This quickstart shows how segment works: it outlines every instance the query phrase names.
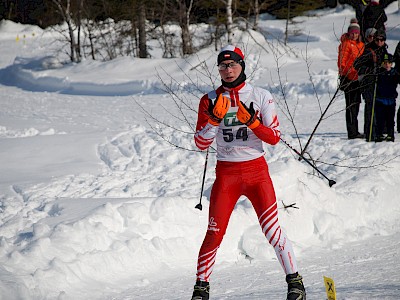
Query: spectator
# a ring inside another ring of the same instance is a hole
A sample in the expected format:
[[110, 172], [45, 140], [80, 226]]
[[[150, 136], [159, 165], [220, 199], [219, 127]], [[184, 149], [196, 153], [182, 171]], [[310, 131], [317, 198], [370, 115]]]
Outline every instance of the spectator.
[[[395, 50], [393, 59], [395, 64], [394, 67], [397, 71], [399, 74], [400, 72], [400, 40], [397, 45]], [[397, 112], [397, 132], [400, 133], [400, 105], [399, 108]]]
[[340, 78], [340, 88], [345, 92], [346, 110], [346, 125], [348, 137], [349, 139], [364, 138], [364, 135], [359, 132], [358, 127], [358, 116], [361, 99], [361, 95], [359, 87], [358, 76], [356, 69], [353, 66], [354, 61], [363, 53], [364, 48], [364, 44], [361, 40], [360, 33], [360, 27], [354, 18], [352, 19], [347, 33], [343, 34], [341, 37], [341, 43], [338, 49], [338, 66]]
[[395, 65], [394, 67], [400, 72], [400, 41], [399, 41], [396, 47], [394, 54], [394, 59], [393, 57]]
[[378, 30], [374, 36], [374, 41], [366, 45], [365, 49], [362, 55], [354, 61], [354, 66], [359, 75], [360, 87], [365, 102], [364, 117], [364, 131], [367, 141], [375, 141], [375, 127], [373, 113], [373, 104], [375, 99], [376, 77], [379, 69], [382, 63], [384, 54], [387, 54], [386, 33], [383, 31]]
[[362, 22], [362, 17], [364, 12], [366, 8], [370, 2], [370, 0], [354, 0], [349, 3], [354, 7], [357, 19], [359, 24], [363, 23]]
[[380, 5], [379, 0], [371, 0], [370, 3], [365, 9], [363, 13], [361, 27], [364, 30], [368, 28], [374, 28], [378, 30], [385, 31], [385, 22], [387, 21], [387, 17], [384, 8]]
[[[383, 58], [383, 62], [378, 74], [376, 97], [376, 121], [377, 125], [376, 130], [376, 142], [380, 142], [384, 140], [394, 142], [394, 123], [396, 108], [396, 99], [398, 95], [396, 90], [398, 85], [400, 84], [400, 75], [396, 69], [392, 68], [393, 58], [392, 54], [385, 54]], [[383, 132], [386, 125], [387, 135], [384, 139]]]
[[374, 28], [368, 28], [365, 32], [364, 38], [365, 44], [365, 48], [367, 48], [369, 43], [372, 43], [374, 39], [374, 34], [375, 34], [377, 30]]

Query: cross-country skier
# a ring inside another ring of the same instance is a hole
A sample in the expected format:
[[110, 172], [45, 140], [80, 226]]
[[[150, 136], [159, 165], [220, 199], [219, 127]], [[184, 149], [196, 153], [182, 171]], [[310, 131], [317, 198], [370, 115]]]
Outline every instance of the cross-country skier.
[[210, 286], [209, 281], [215, 262], [217, 251], [225, 234], [229, 219], [237, 201], [241, 195], [246, 196], [251, 202], [256, 212], [263, 233], [276, 252], [277, 257], [286, 275], [288, 286], [287, 300], [306, 299], [306, 294], [301, 277], [298, 273], [298, 269], [291, 243], [280, 226], [278, 220], [278, 211], [274, 189], [264, 155], [263, 142], [272, 145], [278, 144], [280, 137], [279, 123], [275, 108], [274, 100], [269, 91], [255, 87], [246, 82], [244, 55], [238, 47], [228, 45], [222, 49], [217, 58], [218, 68], [222, 81], [222, 85], [201, 98], [199, 106], [195, 138], [195, 143], [199, 149], [205, 150], [216, 140], [217, 150], [216, 179], [212, 188], [210, 199], [208, 228], [202, 245], [199, 252], [196, 279], [192, 300], [200, 300], [209, 299]]

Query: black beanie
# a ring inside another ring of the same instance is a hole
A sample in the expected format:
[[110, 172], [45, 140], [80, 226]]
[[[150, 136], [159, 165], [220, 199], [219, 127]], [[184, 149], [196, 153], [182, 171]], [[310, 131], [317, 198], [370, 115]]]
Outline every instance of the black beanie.
[[378, 29], [374, 35], [374, 38], [382, 38], [386, 40], [386, 33], [385, 31], [380, 29], [379, 31]]
[[217, 64], [220, 64], [222, 61], [227, 60], [233, 60], [237, 62], [244, 60], [244, 56], [240, 48], [230, 45], [228, 45], [221, 49], [217, 59]]
[[230, 45], [228, 45], [221, 49], [217, 59], [217, 63], [218, 65], [225, 60], [233, 60], [237, 62], [242, 66], [242, 70], [239, 76], [235, 81], [231, 82], [226, 82], [222, 80], [222, 85], [229, 88], [233, 88], [239, 85], [245, 81], [246, 80], [246, 76], [244, 72], [245, 70], [245, 66], [244, 57], [243, 53], [240, 48]]

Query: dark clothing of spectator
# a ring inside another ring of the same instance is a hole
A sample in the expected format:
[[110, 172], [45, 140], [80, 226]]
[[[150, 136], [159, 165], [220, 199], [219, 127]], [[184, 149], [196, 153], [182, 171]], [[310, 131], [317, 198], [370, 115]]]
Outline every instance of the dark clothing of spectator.
[[354, 63], [354, 67], [358, 72], [361, 92], [365, 102], [364, 117], [364, 131], [367, 141], [371, 141], [375, 140], [375, 127], [373, 115], [373, 104], [376, 92], [375, 89], [378, 71], [383, 61], [384, 54], [387, 54], [387, 44], [380, 46], [374, 41], [368, 44], [367, 44], [363, 53]]
[[375, 78], [378, 73], [378, 71], [382, 64], [384, 55], [388, 53], [387, 48], [388, 47], [386, 43], [380, 46], [374, 41], [365, 46], [363, 54], [354, 61], [354, 67], [357, 71], [360, 78], [361, 77], [361, 90], [373, 89], [375, 82]]
[[393, 101], [398, 97], [397, 86], [400, 82], [400, 75], [398, 71], [394, 68], [392, 68], [388, 71], [384, 68], [383, 67], [379, 69], [377, 85], [377, 91], [376, 93], [377, 99], [381, 99]]
[[387, 20], [387, 16], [384, 9], [379, 3], [371, 2], [365, 9], [363, 13], [361, 25], [361, 32], [364, 33], [366, 29], [370, 28], [374, 28], [378, 30], [385, 30], [385, 23]]
[[368, 3], [361, 0], [352, 0], [354, 1], [350, 1], [350, 5], [352, 5], [355, 10], [356, 16], [357, 19], [359, 24], [362, 24], [362, 17], [365, 10], [368, 4]]
[[[394, 55], [394, 61], [395, 65], [394, 68], [398, 71], [396, 72], [400, 73], [400, 40], [397, 45], [393, 57]], [[399, 108], [397, 112], [397, 132], [400, 133], [400, 105]]]
[[386, 124], [387, 132], [387, 140], [394, 141], [394, 124], [396, 103], [396, 99], [398, 95], [397, 90], [396, 92], [397, 87], [400, 83], [400, 75], [396, 69], [392, 68], [388, 70], [382, 67], [379, 71], [377, 82], [376, 99], [376, 135], [377, 141], [381, 141], [381, 140], [385, 126]]
[[346, 121], [346, 127], [349, 139], [359, 138], [363, 136], [359, 133], [358, 118], [359, 110], [361, 102], [361, 95], [359, 87], [359, 83], [357, 80], [351, 81], [345, 77], [342, 79], [344, 80], [343, 85], [345, 86], [344, 90], [346, 107], [346, 111], [345, 115]]
[[377, 99], [375, 107], [376, 123], [376, 133], [375, 142], [379, 142], [383, 140], [384, 136], [383, 135], [385, 127], [387, 134], [386, 140], [394, 142], [394, 128], [395, 124], [394, 119], [395, 119], [396, 105], [396, 101], [391, 104], [386, 104], [382, 102]]
[[394, 61], [395, 65], [394, 68], [397, 69], [400, 74], [400, 41], [399, 41], [394, 52], [393, 58], [394, 56]]

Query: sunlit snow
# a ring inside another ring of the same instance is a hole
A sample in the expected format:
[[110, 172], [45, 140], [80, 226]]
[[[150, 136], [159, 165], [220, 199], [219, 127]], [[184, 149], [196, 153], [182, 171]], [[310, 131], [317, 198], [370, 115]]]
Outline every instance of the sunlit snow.
[[[175, 103], [183, 101], [196, 110], [199, 97], [219, 83], [215, 66], [217, 51], [211, 46], [188, 58], [162, 59], [154, 49], [153, 59], [121, 58], [107, 62], [86, 60], [79, 64], [70, 64], [50, 46], [54, 33], [32, 26], [18, 24], [2, 20], [0, 28], [0, 299], [117, 299], [190, 299], [195, 278], [197, 256], [207, 225], [208, 196], [214, 179], [215, 153], [209, 155], [202, 212], [193, 208], [199, 201], [205, 154], [194, 150], [193, 133], [196, 111], [182, 110], [189, 119], [186, 123], [177, 119], [181, 112]], [[333, 103], [311, 142], [306, 155], [311, 155], [319, 169], [337, 184], [330, 188], [326, 179], [320, 176], [283, 143], [265, 147], [271, 175], [276, 189], [281, 224], [292, 241], [309, 300], [326, 299], [323, 276], [335, 279], [338, 299], [398, 299], [400, 292], [399, 260], [400, 256], [400, 136], [396, 133], [395, 143], [367, 143], [362, 140], [348, 140], [345, 127], [344, 96], [340, 95]], [[337, 87], [337, 40], [355, 13], [347, 7], [321, 11], [311, 17], [297, 17], [295, 27], [299, 34], [289, 38], [289, 52], [271, 36], [283, 37], [285, 22], [264, 16], [259, 27], [272, 35], [264, 36], [255, 32], [235, 34], [235, 41], [245, 52], [247, 74], [250, 82], [271, 91], [280, 105], [278, 110], [283, 139], [296, 149], [300, 149], [294, 127], [287, 117], [281, 92], [283, 87], [303, 147]], [[255, 213], [247, 199], [241, 197], [234, 211], [224, 240], [218, 253], [216, 267], [211, 279], [211, 299], [284, 299], [286, 292], [284, 274], [275, 258], [275, 253], [262, 234]], [[393, 52], [400, 37], [400, 21], [397, 2], [386, 8], [389, 52]], [[208, 79], [200, 68], [203, 60], [212, 73]], [[363, 106], [359, 115], [359, 127], [363, 128]], [[177, 93], [178, 98], [171, 97], [168, 88]], [[282, 207], [294, 203], [298, 209]]]

